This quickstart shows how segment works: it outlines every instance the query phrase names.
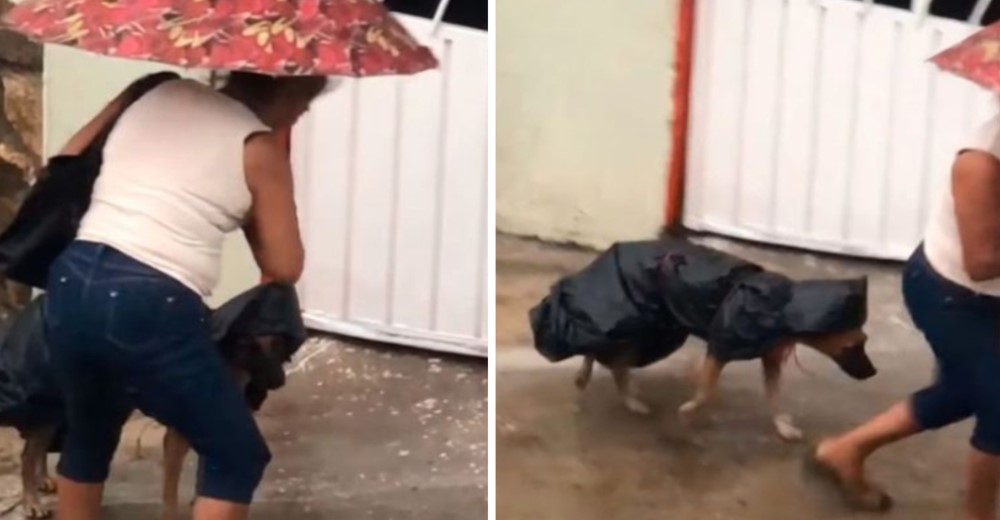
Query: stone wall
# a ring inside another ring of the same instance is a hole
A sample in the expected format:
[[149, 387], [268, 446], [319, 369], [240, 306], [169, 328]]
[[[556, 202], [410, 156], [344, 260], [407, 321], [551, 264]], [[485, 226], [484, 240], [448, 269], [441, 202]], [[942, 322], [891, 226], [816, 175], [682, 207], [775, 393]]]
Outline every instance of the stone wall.
[[[13, 32], [0, 30], [0, 229], [5, 228], [11, 221], [30, 184], [42, 166], [42, 84], [43, 48]], [[0, 278], [0, 318], [26, 302], [30, 296], [30, 290]], [[10, 6], [8, 0], [0, 0], [0, 14]]]

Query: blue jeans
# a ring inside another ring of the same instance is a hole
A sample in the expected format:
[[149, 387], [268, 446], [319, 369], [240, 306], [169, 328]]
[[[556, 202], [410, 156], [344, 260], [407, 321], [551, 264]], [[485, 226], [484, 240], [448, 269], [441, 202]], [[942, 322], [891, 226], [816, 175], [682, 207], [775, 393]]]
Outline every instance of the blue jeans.
[[198, 295], [173, 279], [105, 245], [77, 241], [52, 265], [45, 306], [46, 335], [67, 406], [68, 430], [59, 467], [61, 476], [79, 483], [102, 483], [107, 479], [112, 458], [119, 443], [122, 426], [135, 408], [183, 435], [200, 456], [198, 496], [248, 505], [260, 481], [271, 456], [245, 401], [209, 334], [209, 312]]
[[976, 293], [941, 277], [928, 262], [921, 247], [909, 260], [903, 274], [903, 293], [910, 315], [929, 343], [937, 361], [937, 379], [932, 385], [914, 394], [911, 403], [917, 423], [924, 429], [940, 428], [974, 416], [976, 421], [971, 443], [978, 451], [993, 455], [1000, 455], [1000, 298]]

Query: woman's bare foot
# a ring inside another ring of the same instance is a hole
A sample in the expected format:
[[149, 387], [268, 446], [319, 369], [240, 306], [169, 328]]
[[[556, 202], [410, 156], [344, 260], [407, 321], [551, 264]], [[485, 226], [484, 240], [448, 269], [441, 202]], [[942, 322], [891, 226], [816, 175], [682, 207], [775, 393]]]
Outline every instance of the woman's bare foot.
[[835, 439], [826, 439], [818, 444], [811, 455], [812, 465], [826, 477], [834, 482], [838, 489], [848, 503], [855, 508], [867, 511], [888, 511], [892, 506], [892, 500], [883, 490], [867, 481], [864, 474], [864, 458], [860, 452], [848, 444], [839, 442]]

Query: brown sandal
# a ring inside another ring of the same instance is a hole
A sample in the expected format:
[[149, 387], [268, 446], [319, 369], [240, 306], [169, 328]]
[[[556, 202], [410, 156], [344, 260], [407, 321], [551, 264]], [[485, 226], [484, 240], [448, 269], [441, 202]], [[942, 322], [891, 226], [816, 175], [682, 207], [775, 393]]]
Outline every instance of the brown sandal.
[[823, 482], [825, 486], [834, 488], [851, 508], [859, 511], [874, 512], [888, 512], [893, 506], [893, 500], [888, 494], [861, 483], [852, 483], [844, 481], [837, 471], [818, 459], [817, 452], [818, 447], [814, 445], [809, 450], [803, 460], [803, 466], [806, 473]]

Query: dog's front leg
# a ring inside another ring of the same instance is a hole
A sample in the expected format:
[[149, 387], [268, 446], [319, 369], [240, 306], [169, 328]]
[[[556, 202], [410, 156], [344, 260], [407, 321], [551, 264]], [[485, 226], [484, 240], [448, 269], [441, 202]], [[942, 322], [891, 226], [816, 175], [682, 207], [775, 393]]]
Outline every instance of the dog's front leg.
[[574, 380], [576, 388], [580, 391], [584, 391], [589, 384], [592, 377], [594, 362], [595, 361], [594, 357], [589, 355], [584, 357], [583, 362]]
[[52, 493], [55, 489], [55, 484], [48, 478], [47, 463], [46, 459], [48, 451], [57, 431], [55, 427], [44, 427], [25, 432], [25, 444], [21, 455], [22, 496], [25, 517], [32, 519], [48, 518], [52, 513], [42, 506], [40, 495], [41, 492]]
[[163, 500], [163, 507], [162, 520], [176, 520], [180, 519], [179, 508], [179, 487], [184, 461], [190, 449], [189, 443], [174, 429], [168, 428], [164, 437], [164, 455], [163, 464], [164, 470], [162, 496]]
[[695, 394], [691, 399], [680, 406], [678, 410], [678, 415], [681, 421], [685, 424], [691, 424], [698, 410], [702, 407], [714, 397], [722, 370], [725, 364], [715, 358], [710, 354], [706, 354], [697, 377], [697, 388]]
[[762, 357], [762, 362], [766, 397], [773, 424], [779, 437], [786, 441], [794, 442], [803, 439], [802, 431], [795, 425], [791, 415], [784, 411], [781, 402], [780, 395], [781, 377], [786, 348], [777, 348], [771, 350]]
[[577, 391], [575, 405], [575, 411], [579, 412], [583, 410], [584, 406], [584, 397], [585, 391], [592, 378], [595, 358], [589, 355], [584, 357], [583, 362], [575, 377], [574, 381]]
[[611, 368], [612, 374], [619, 392], [619, 394], [622, 398], [625, 406], [628, 410], [638, 414], [647, 415], [651, 413], [651, 409], [648, 405], [638, 398], [638, 391], [631, 376], [631, 360], [627, 357], [617, 358]]

